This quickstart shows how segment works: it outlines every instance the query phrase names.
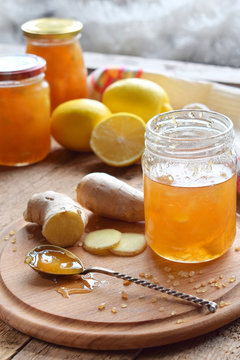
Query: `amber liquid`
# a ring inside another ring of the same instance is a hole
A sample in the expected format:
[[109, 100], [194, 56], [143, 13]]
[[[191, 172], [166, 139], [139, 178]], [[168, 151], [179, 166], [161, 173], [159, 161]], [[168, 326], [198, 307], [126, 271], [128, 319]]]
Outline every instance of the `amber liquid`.
[[50, 110], [49, 89], [48, 84], [44, 81], [38, 81], [30, 84], [8, 87], [0, 87], [0, 165], [14, 165], [19, 166], [37, 162], [43, 159], [48, 153], [50, 149]]
[[87, 72], [84, 65], [83, 57], [79, 40], [73, 41], [61, 44], [39, 44], [28, 42], [27, 45], [26, 52], [34, 54], [42, 57], [47, 61], [46, 80], [50, 83], [51, 107], [52, 110], [61, 103], [72, 99], [81, 98], [87, 98]]
[[76, 274], [80, 273], [83, 269], [82, 264], [75, 259], [68, 256], [65, 252], [61, 250], [49, 249], [39, 249], [39, 248], [31, 252], [31, 256], [27, 256], [25, 261], [31, 265], [35, 269], [49, 274], [64, 275], [69, 275]]
[[57, 286], [55, 290], [64, 297], [67, 298], [74, 294], [82, 294], [92, 292], [95, 288], [99, 286], [101, 282], [97, 280], [90, 274], [81, 277], [77, 275], [76, 275], [71, 278], [73, 279], [69, 279], [55, 278], [53, 282], [57, 284]]
[[[54, 289], [64, 297], [69, 298], [73, 294], [77, 294], [88, 293], [92, 291], [96, 287], [101, 283], [89, 274], [82, 277], [76, 274], [81, 273], [83, 268], [81, 263], [75, 259], [71, 257], [63, 251], [59, 249], [41, 249], [37, 248], [31, 252], [31, 255], [27, 255], [25, 262], [31, 265], [32, 268], [39, 271], [42, 276], [49, 278], [58, 286]], [[67, 277], [60, 275], [68, 275]]]
[[188, 178], [188, 184], [178, 186], [178, 182], [172, 177], [153, 180], [146, 176], [144, 178], [145, 213], [146, 237], [151, 248], [158, 254], [167, 259], [182, 262], [204, 262], [217, 258], [226, 252], [230, 247], [234, 239], [236, 231], [236, 175], [228, 178], [226, 169], [218, 169], [217, 167], [215, 176], [210, 181], [204, 177], [195, 183]]

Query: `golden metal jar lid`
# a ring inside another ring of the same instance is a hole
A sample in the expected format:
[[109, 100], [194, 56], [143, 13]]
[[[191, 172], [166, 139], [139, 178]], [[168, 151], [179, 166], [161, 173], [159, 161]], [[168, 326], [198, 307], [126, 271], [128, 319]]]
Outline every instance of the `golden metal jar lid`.
[[31, 20], [25, 23], [21, 27], [22, 32], [26, 36], [36, 38], [65, 38], [73, 36], [78, 34], [83, 29], [83, 24], [79, 21], [73, 19], [55, 18], [39, 18], [37, 19]]

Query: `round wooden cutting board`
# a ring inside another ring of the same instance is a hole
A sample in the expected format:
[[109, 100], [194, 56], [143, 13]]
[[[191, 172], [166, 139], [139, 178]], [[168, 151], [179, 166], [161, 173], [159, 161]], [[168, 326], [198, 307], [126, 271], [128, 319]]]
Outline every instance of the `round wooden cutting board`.
[[[79, 294], [73, 294], [67, 299], [56, 291], [59, 285], [51, 279], [43, 278], [24, 263], [26, 253], [34, 247], [45, 242], [41, 234], [41, 230], [39, 226], [28, 224], [21, 220], [13, 224], [1, 234], [0, 281], [0, 317], [8, 324], [22, 332], [48, 342], [73, 347], [92, 349], [124, 349], [150, 347], [176, 342], [209, 332], [234, 320], [239, 316], [240, 307], [239, 286], [240, 273], [239, 228], [234, 244], [228, 253], [217, 260], [200, 265], [192, 265], [174, 264], [158, 257], [148, 248], [141, 254], [135, 257], [99, 256], [88, 254], [79, 244], [69, 249], [81, 258], [85, 266], [101, 266], [137, 277], [144, 274], [149, 281], [157, 282], [162, 285], [214, 301], [221, 305], [215, 314], [210, 314], [207, 309], [164, 295], [156, 291], [134, 284], [125, 287], [122, 280], [99, 274], [92, 274], [97, 281], [97, 287], [91, 292]], [[131, 224], [103, 219], [91, 216], [86, 232], [102, 228], [114, 228], [124, 232], [135, 232], [144, 233], [144, 223]], [[100, 311], [98, 307], [102, 303], [106, 304], [104, 310]], [[128, 294], [128, 299], [122, 299], [122, 291]], [[117, 312], [110, 311], [115, 307]], [[240, 223], [238, 218], [238, 229]]]

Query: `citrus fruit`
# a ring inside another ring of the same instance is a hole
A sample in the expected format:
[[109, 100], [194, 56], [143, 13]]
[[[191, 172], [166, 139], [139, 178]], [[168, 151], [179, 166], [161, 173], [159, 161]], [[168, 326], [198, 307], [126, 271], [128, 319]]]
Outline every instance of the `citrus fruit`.
[[51, 122], [51, 133], [55, 140], [67, 149], [78, 151], [90, 151], [90, 139], [92, 130], [100, 121], [109, 116], [111, 112], [105, 105], [98, 101], [89, 99], [74, 99], [61, 104], [53, 111]]
[[116, 166], [126, 166], [131, 164], [140, 158], [144, 149], [144, 144], [145, 122], [139, 117], [135, 115], [127, 113], [118, 113], [110, 116], [99, 123], [94, 129], [91, 136], [90, 144], [93, 151], [101, 160], [109, 165]]
[[102, 102], [114, 113], [121, 112], [127, 112], [132, 113], [140, 117], [146, 122], [154, 116], [163, 112], [167, 111], [172, 110], [171, 105], [170, 107], [168, 96], [164, 89], [159, 85], [149, 80], [136, 78], [129, 78], [117, 81], [107, 87], [103, 94]]

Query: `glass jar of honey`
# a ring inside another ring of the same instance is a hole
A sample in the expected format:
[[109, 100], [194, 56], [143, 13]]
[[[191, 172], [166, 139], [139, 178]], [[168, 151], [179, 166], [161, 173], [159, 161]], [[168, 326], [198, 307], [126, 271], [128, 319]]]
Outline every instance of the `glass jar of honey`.
[[195, 263], [208, 261], [217, 258], [226, 252], [232, 245], [236, 231], [236, 156], [233, 150], [233, 142], [234, 136], [233, 125], [230, 119], [223, 115], [215, 112], [198, 110], [178, 110], [158, 115], [150, 120], [146, 125], [145, 150], [142, 162], [144, 177], [144, 191], [145, 213], [146, 237], [150, 247], [160, 256], [169, 260], [186, 263]]
[[73, 99], [87, 97], [87, 71], [84, 65], [83, 55], [79, 40], [81, 31], [83, 26], [81, 22], [72, 19], [50, 18], [41, 18], [25, 22], [21, 28], [27, 41], [26, 52], [38, 55], [44, 58], [47, 62], [46, 79], [50, 83], [51, 105], [52, 110], [61, 103]]
[[0, 165], [18, 166], [22, 166], [37, 162], [43, 159], [48, 153], [50, 149], [50, 108], [49, 85], [44, 79], [44, 73], [46, 66], [46, 61], [38, 56], [26, 54], [25, 55], [7, 56], [0, 56]]

